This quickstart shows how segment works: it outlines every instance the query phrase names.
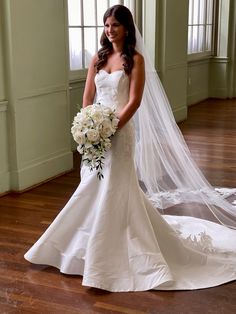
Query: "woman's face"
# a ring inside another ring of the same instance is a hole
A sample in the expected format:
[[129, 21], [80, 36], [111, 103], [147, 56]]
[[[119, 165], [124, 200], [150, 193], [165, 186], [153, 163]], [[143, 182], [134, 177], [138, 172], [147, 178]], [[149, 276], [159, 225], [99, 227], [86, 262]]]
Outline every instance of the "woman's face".
[[104, 27], [105, 34], [110, 42], [112, 43], [116, 43], [123, 42], [126, 36], [127, 31], [124, 26], [117, 21], [114, 16], [111, 16], [106, 19]]

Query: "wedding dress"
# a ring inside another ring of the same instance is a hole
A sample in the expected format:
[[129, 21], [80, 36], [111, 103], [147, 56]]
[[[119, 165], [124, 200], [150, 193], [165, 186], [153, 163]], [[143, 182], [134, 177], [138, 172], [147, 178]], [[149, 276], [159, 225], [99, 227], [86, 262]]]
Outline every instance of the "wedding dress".
[[[134, 160], [135, 148], [135, 134], [134, 119], [131, 119], [123, 128], [117, 131], [112, 140], [112, 147], [106, 154], [103, 169], [104, 179], [98, 180], [96, 171], [90, 171], [87, 165], [82, 165], [81, 172], [81, 182], [69, 201], [46, 231], [24, 256], [31, 263], [51, 265], [58, 268], [62, 273], [82, 275], [83, 279], [82, 284], [111, 291], [142, 291], [151, 289], [164, 290], [197, 289], [216, 286], [236, 279], [236, 231], [219, 224], [198, 218], [182, 216], [161, 215], [153, 205], [140, 187]], [[118, 111], [127, 103], [129, 88], [129, 78], [122, 69], [109, 74], [102, 69], [95, 76], [96, 91], [96, 101], [108, 106], [116, 106]]]

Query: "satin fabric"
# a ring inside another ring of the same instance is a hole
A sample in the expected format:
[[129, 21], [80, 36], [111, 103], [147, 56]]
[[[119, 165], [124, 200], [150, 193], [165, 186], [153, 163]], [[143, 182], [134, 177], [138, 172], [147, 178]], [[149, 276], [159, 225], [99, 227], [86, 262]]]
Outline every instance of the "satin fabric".
[[[132, 119], [122, 129], [118, 130], [112, 140], [112, 147], [106, 154], [103, 169], [104, 179], [99, 181], [95, 171], [91, 171], [84, 164], [81, 169], [81, 182], [69, 201], [46, 231], [24, 256], [30, 263], [51, 265], [58, 268], [62, 273], [82, 275], [83, 279], [82, 284], [111, 291], [142, 291], [151, 289], [164, 290], [196, 289], [212, 287], [236, 279], [236, 232], [221, 225], [197, 218], [161, 215], [148, 199], [140, 187], [137, 177], [134, 161], [135, 143], [135, 133]], [[101, 69], [95, 78], [97, 94], [96, 101], [108, 106], [115, 106], [118, 112], [128, 101], [129, 84], [129, 78], [122, 69], [110, 74]]]

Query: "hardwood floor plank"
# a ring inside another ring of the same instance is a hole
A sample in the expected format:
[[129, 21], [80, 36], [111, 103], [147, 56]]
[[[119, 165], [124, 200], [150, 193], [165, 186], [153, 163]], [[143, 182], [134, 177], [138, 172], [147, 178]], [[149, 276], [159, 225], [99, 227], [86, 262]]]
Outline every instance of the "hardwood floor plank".
[[138, 310], [139, 309], [130, 309], [125, 307], [113, 305], [113, 304], [106, 303], [100, 302], [96, 302], [95, 304], [95, 308], [99, 308], [113, 311], [114, 312], [125, 314], [145, 314], [146, 312]]

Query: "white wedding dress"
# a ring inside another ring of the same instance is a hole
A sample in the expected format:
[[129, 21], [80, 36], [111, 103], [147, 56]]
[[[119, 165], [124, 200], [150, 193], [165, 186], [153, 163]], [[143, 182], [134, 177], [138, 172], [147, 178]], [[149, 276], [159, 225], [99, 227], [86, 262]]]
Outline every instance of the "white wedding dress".
[[[236, 279], [236, 231], [209, 221], [191, 217], [161, 215], [149, 201], [139, 185], [134, 162], [135, 139], [132, 119], [122, 129], [117, 131], [112, 140], [112, 148], [107, 152], [103, 169], [104, 180], [98, 180], [96, 171], [90, 171], [88, 167], [83, 165], [81, 169], [81, 182], [71, 198], [66, 205], [46, 231], [25, 255], [26, 259], [33, 263], [51, 265], [58, 268], [62, 273], [83, 275], [82, 284], [111, 291], [140, 291], [152, 289], [163, 290], [198, 289], [216, 286]], [[97, 92], [96, 101], [108, 106], [116, 105], [118, 111], [128, 101], [129, 79], [123, 70], [118, 70], [110, 74], [101, 69], [95, 78]]]

